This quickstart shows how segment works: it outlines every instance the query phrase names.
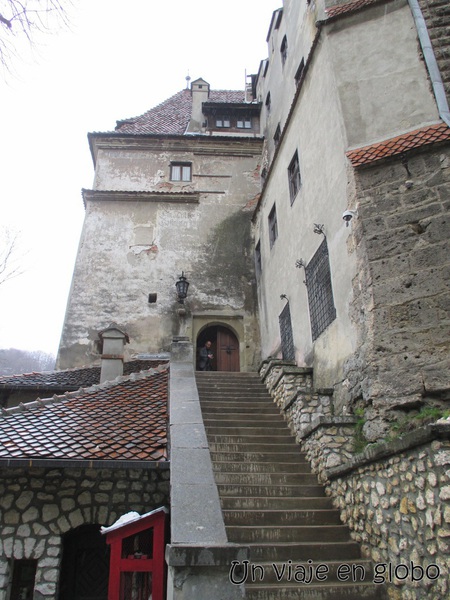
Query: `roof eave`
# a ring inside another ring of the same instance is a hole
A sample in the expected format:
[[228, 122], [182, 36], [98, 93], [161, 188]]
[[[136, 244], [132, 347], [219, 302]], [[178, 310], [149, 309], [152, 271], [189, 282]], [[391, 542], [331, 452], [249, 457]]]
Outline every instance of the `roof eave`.
[[19, 458], [8, 458], [2, 457], [0, 460], [0, 467], [12, 468], [21, 467], [25, 467], [30, 468], [34, 467], [45, 468], [98, 468], [119, 469], [166, 470], [170, 468], [170, 461], [131, 460], [93, 459], [50, 458], [46, 459], [40, 458], [29, 458], [25, 457]]

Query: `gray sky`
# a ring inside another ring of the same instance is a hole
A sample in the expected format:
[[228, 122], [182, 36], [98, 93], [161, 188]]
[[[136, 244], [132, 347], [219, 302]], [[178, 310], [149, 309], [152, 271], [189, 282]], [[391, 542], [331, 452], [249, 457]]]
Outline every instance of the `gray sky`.
[[20, 252], [23, 256], [24, 274], [0, 286], [0, 348], [12, 347], [56, 353], [84, 214], [80, 188], [92, 188], [93, 168], [86, 135], [89, 131], [113, 131], [116, 120], [139, 115], [185, 87], [188, 71], [192, 79], [204, 77], [214, 89], [244, 89], [245, 73], [256, 73], [260, 62], [268, 53], [265, 41], [273, 10], [282, 5], [281, 0], [228, 0], [225, 4], [208, 0], [74, 0], [74, 7], [70, 10], [71, 28], [39, 39], [39, 49], [34, 59], [23, 49], [23, 59], [15, 62], [16, 75], [0, 81], [0, 105], [3, 113], [0, 135], [0, 225], [21, 230]]

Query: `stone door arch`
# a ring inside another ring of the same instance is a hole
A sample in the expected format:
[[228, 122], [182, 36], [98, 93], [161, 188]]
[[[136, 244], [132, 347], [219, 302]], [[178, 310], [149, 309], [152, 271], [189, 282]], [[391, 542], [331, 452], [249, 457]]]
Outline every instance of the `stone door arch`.
[[210, 340], [212, 344], [212, 352], [214, 356], [212, 363], [212, 369], [215, 371], [221, 371], [236, 372], [240, 371], [240, 358], [239, 341], [236, 335], [230, 328], [223, 325], [209, 325], [202, 329], [197, 338], [196, 346], [197, 348], [197, 363], [196, 367], [198, 368], [198, 350], [203, 347], [207, 340]]

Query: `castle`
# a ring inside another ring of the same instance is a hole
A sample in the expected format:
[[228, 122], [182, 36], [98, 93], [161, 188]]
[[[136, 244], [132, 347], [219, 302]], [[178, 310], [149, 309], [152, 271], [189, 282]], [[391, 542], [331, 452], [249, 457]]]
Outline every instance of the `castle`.
[[[94, 189], [82, 190], [86, 213], [58, 355], [59, 370], [102, 367], [101, 383], [125, 376], [127, 363], [148, 361], [153, 373], [140, 378], [163, 377], [169, 359], [171, 411], [186, 392], [181, 385], [186, 369], [196, 370], [196, 352], [209, 339], [212, 343], [215, 371], [259, 372], [342, 511], [377, 560], [401, 554], [401, 543], [409, 547], [408, 559], [426, 558], [448, 568], [449, 548], [445, 540], [449, 535], [448, 427], [428, 430], [425, 437], [379, 455], [369, 454], [351, 467], [352, 455], [348, 445], [357, 420], [365, 444], [388, 444], [397, 425], [416, 418], [422, 410], [445, 417], [450, 391], [448, 210], [450, 183], [450, 10], [444, 0], [284, 0], [283, 7], [274, 11], [267, 35], [268, 55], [242, 91], [216, 90], [201, 78], [141, 116], [119, 121], [114, 131], [88, 134], [95, 170]], [[377, 496], [363, 518], [357, 515], [359, 486], [368, 484], [364, 494], [397, 495], [398, 519], [416, 518], [417, 496], [423, 500], [426, 525], [428, 539], [413, 547], [414, 534], [397, 533], [396, 547], [379, 550], [389, 522], [397, 519]], [[172, 502], [172, 520], [190, 521], [180, 496], [199, 493], [193, 482], [184, 481], [169, 500], [166, 474], [155, 464], [168, 457], [165, 441], [150, 456], [160, 503]], [[205, 563], [183, 563], [175, 549], [168, 552], [172, 598], [186, 598], [205, 576]], [[399, 465], [414, 464], [415, 478], [425, 462], [437, 477], [418, 490], [402, 491], [402, 481], [393, 484]], [[186, 411], [171, 417], [172, 434], [171, 479], [185, 464], [186, 439], [180, 442]], [[333, 427], [342, 441], [341, 457], [330, 460], [322, 427]], [[185, 526], [179, 547], [206, 544], [198, 528]], [[199, 567], [190, 589], [176, 580]], [[436, 599], [448, 593], [448, 576], [434, 591]], [[368, 483], [374, 461], [379, 478], [376, 489]], [[292, 393], [302, 377], [308, 377], [308, 388]], [[402, 600], [422, 597], [406, 587]], [[377, 514], [379, 534], [367, 525]], [[113, 472], [114, 487], [128, 478]], [[41, 597], [53, 598], [55, 586]], [[217, 581], [224, 582], [220, 567]]]

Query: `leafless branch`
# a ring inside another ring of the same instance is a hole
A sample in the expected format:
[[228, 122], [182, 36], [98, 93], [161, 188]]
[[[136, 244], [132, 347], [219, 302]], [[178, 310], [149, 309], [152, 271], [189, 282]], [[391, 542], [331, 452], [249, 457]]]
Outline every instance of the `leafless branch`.
[[17, 232], [13, 232], [10, 230], [5, 228], [0, 231], [0, 285], [13, 278], [23, 274], [24, 271], [20, 262], [23, 257], [19, 252], [19, 240], [20, 234]]
[[26, 41], [30, 47], [34, 47], [36, 43], [36, 33], [49, 33], [69, 25], [69, 17], [66, 9], [72, 4], [72, 0], [0, 0], [0, 63], [4, 71], [11, 71], [12, 64], [20, 53], [19, 47], [22, 39]]

